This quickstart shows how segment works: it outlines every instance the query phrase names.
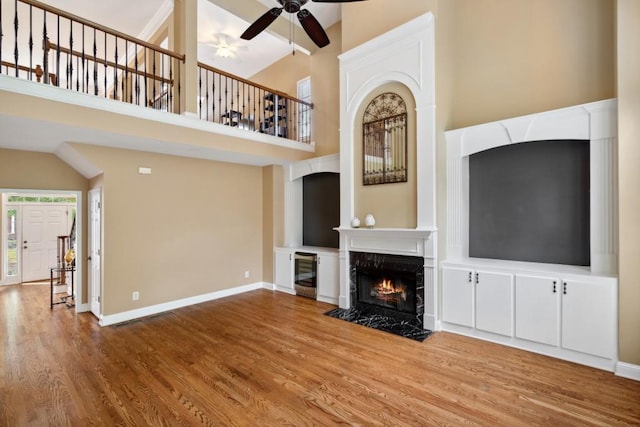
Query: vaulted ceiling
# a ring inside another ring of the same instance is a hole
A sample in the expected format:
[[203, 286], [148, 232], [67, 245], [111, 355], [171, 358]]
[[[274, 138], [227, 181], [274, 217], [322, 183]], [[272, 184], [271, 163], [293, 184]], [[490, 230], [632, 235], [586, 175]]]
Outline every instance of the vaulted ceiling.
[[[284, 13], [263, 32], [250, 41], [241, 40], [240, 36], [249, 25], [271, 8], [280, 6], [277, 0], [198, 0], [198, 56], [200, 61], [242, 77], [248, 78], [285, 56], [290, 54], [295, 47], [289, 43], [289, 39], [293, 38], [296, 50], [306, 53], [313, 53], [317, 48], [302, 29], [295, 15]], [[112, 0], [105, 2], [78, 0], [40, 0], [44, 3], [144, 40], [165, 20], [173, 7], [173, 0]], [[316, 3], [310, 2], [303, 7], [312, 12], [325, 29], [339, 21], [341, 16], [341, 8], [340, 4]], [[212, 45], [219, 45], [222, 37], [234, 50], [234, 57], [224, 58], [215, 55], [217, 48]], [[13, 0], [1, 0], [9, 6], [2, 10], [13, 10]]]

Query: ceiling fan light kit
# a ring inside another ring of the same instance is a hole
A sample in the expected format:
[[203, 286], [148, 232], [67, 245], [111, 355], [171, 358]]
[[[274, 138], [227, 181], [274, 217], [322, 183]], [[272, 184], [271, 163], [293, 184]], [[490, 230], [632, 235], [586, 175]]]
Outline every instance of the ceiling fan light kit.
[[[310, 0], [277, 0], [282, 7], [274, 7], [257, 19], [241, 36], [242, 39], [248, 40], [252, 39], [268, 27], [274, 20], [280, 16], [283, 10], [291, 14], [296, 13], [299, 21], [302, 27], [314, 43], [320, 48], [324, 47], [330, 43], [328, 36], [316, 18], [307, 10], [301, 8]], [[312, 2], [323, 3], [341, 3], [359, 1], [366, 1], [364, 0], [311, 0]]]

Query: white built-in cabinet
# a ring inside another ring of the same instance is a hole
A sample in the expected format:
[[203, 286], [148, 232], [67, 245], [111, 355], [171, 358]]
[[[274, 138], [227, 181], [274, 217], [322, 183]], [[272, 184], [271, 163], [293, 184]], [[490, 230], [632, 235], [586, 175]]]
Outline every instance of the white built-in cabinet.
[[339, 295], [339, 276], [338, 253], [324, 252], [319, 252], [317, 260], [318, 264], [317, 279], [317, 300], [333, 304], [337, 304]]
[[443, 265], [441, 287], [441, 329], [473, 336], [518, 347], [609, 370], [613, 370], [617, 353], [617, 281], [614, 277], [568, 272], [532, 272], [468, 265]]
[[512, 313], [513, 275], [463, 268], [443, 268], [443, 280], [442, 295], [442, 320], [451, 323], [463, 326], [472, 327], [485, 331], [509, 336], [512, 332]]
[[294, 286], [294, 250], [287, 248], [275, 248], [274, 253], [274, 283], [276, 290], [288, 293], [295, 293]]
[[294, 279], [295, 252], [299, 252], [312, 253], [317, 255], [317, 300], [337, 305], [339, 296], [339, 272], [338, 251], [327, 248], [303, 247], [299, 248], [274, 248], [274, 281], [275, 289], [279, 291], [288, 293], [295, 294]]
[[615, 313], [615, 292], [605, 283], [571, 280], [549, 277], [518, 275], [516, 279], [516, 337], [552, 345], [560, 346], [565, 349], [581, 352], [609, 359], [615, 355], [614, 348], [615, 338], [614, 334], [616, 318]]

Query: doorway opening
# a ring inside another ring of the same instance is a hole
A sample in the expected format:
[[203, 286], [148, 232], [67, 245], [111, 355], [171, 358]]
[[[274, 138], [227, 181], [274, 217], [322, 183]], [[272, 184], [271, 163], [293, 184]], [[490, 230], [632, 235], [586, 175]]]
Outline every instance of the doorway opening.
[[[82, 193], [78, 191], [48, 191], [0, 189], [0, 228], [0, 285], [13, 285], [23, 283], [49, 283], [52, 268], [65, 263], [65, 258], [79, 259], [82, 246], [81, 219]], [[78, 286], [73, 290], [76, 300], [81, 301], [82, 293], [82, 267], [79, 262], [75, 272], [75, 282]]]

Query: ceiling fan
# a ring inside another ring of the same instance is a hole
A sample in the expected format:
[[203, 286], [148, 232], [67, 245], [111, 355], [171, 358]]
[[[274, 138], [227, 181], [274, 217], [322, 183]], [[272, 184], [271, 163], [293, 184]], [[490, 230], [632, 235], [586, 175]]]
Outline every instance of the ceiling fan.
[[210, 41], [202, 42], [203, 45], [211, 47], [216, 49], [215, 55], [221, 57], [226, 58], [230, 58], [234, 57], [238, 51], [243, 51], [248, 49], [248, 47], [238, 43], [233, 38], [226, 34], [220, 33], [213, 35], [213, 39]]
[[[291, 14], [296, 13], [301, 25], [313, 42], [321, 48], [329, 44], [330, 40], [318, 20], [307, 10], [302, 8], [309, 0], [276, 0], [283, 6], [272, 8], [255, 21], [241, 36], [242, 39], [248, 40], [252, 39], [264, 30], [281, 14], [283, 10]], [[364, 0], [311, 0], [312, 2], [323, 3], [339, 3], [359, 1]]]

